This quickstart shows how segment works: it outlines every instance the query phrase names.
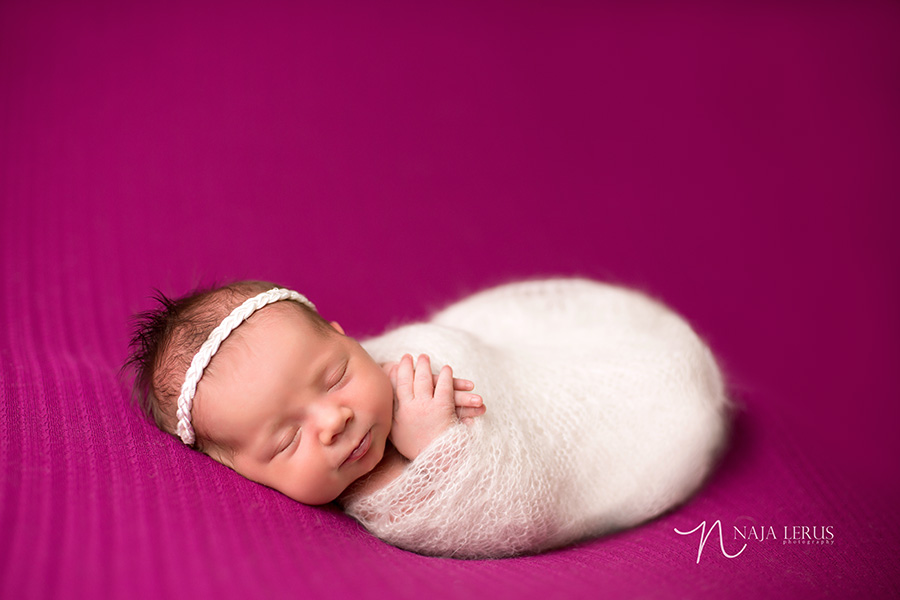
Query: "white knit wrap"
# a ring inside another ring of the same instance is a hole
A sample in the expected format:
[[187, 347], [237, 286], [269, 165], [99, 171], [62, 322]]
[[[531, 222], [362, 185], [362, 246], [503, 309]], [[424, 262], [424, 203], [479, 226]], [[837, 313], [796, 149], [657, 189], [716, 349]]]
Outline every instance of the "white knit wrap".
[[306, 305], [315, 310], [315, 306], [304, 296], [295, 291], [282, 288], [274, 288], [249, 299], [233, 310], [210, 334], [193, 358], [184, 380], [177, 403], [177, 422], [176, 432], [185, 444], [191, 445], [196, 441], [191, 419], [192, 404], [196, 389], [205, 369], [225, 338], [256, 311], [269, 304], [283, 300], [293, 300]]
[[424, 554], [473, 558], [506, 556], [540, 551], [642, 523], [685, 501], [705, 481], [727, 440], [729, 404], [720, 371], [708, 347], [681, 317], [641, 292], [582, 279], [556, 279], [509, 284], [478, 293], [439, 312], [428, 323], [409, 324], [362, 343], [377, 362], [396, 360], [405, 353], [428, 353], [436, 369], [449, 363], [456, 376], [473, 380], [488, 410], [470, 426], [455, 424], [408, 465], [400, 477], [375, 492], [352, 492], [342, 500], [345, 510], [376, 535], [394, 545]]

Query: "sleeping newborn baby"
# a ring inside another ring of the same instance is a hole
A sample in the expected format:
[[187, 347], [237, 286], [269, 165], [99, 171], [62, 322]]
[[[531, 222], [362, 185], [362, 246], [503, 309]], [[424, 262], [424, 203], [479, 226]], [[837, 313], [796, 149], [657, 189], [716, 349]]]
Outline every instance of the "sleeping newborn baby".
[[360, 343], [348, 336], [337, 322], [325, 320], [303, 295], [268, 283], [247, 281], [173, 300], [160, 296], [160, 308], [140, 314], [129, 362], [136, 370], [135, 387], [145, 410], [161, 428], [242, 475], [306, 504], [338, 503], [377, 536], [397, 546], [425, 554], [471, 558], [508, 556], [540, 551], [639, 524], [685, 501], [708, 476], [727, 439], [729, 405], [719, 370], [709, 349], [679, 316], [639, 291], [582, 279], [552, 279], [508, 284], [475, 294], [440, 311], [427, 322], [407, 325]]

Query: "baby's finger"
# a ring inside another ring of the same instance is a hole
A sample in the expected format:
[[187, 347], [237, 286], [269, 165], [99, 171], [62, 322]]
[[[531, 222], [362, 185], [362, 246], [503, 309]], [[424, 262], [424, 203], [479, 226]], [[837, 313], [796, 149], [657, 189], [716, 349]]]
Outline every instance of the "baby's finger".
[[472, 418], [481, 416], [485, 414], [486, 410], [487, 409], [483, 406], [479, 407], [457, 407], [456, 410], [457, 417], [461, 420], [468, 418]]
[[440, 400], [449, 402], [455, 400], [455, 394], [453, 388], [452, 368], [446, 364], [441, 370], [434, 391], [434, 397]]
[[408, 354], [403, 356], [397, 369], [396, 376], [396, 384], [395, 388], [398, 399], [402, 401], [409, 401], [413, 396], [413, 365], [411, 355]]
[[421, 354], [418, 358], [415, 369], [414, 384], [414, 394], [416, 398], [421, 399], [432, 398], [434, 391], [433, 375], [431, 371], [430, 359], [427, 355]]
[[483, 399], [479, 395], [466, 392], [461, 392], [457, 391], [454, 395], [454, 402], [457, 407], [468, 406], [474, 407], [483, 405]]
[[[469, 380], [460, 378], [453, 378], [453, 386], [454, 390], [461, 391], [468, 391], [474, 389], [475, 386], [473, 382]], [[434, 374], [433, 380], [436, 386], [439, 374]]]
[[464, 391], [472, 390], [475, 386], [474, 382], [466, 379], [454, 378], [454, 389]]

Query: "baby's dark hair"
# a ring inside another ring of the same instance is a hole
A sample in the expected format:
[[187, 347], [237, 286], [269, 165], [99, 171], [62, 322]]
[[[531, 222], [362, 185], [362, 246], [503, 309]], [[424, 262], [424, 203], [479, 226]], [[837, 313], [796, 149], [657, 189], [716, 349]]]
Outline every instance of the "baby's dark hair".
[[[134, 377], [132, 398], [144, 414], [161, 429], [175, 435], [177, 402], [185, 375], [194, 356], [210, 334], [232, 310], [248, 299], [280, 285], [268, 282], [245, 280], [218, 287], [200, 288], [182, 297], [171, 299], [158, 290], [153, 297], [158, 303], [157, 307], [137, 314], [133, 317], [134, 325], [129, 357], [122, 370], [132, 370]], [[317, 332], [325, 334], [333, 330], [331, 326], [316, 310], [298, 302], [287, 301], [306, 316]]]

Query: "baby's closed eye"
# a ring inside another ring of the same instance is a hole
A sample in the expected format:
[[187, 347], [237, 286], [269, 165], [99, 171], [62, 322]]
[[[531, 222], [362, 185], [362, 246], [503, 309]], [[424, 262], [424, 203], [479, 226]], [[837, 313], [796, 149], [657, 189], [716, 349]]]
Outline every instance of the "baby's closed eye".
[[285, 436], [284, 440], [279, 444], [279, 448], [276, 452], [276, 455], [280, 454], [295, 446], [300, 439], [301, 435], [301, 428], [297, 427], [296, 429], [290, 430], [289, 435]]
[[328, 386], [329, 391], [333, 391], [341, 388], [346, 382], [348, 378], [349, 364], [349, 359], [343, 363], [343, 367], [337, 372], [335, 376], [331, 378], [333, 383]]

